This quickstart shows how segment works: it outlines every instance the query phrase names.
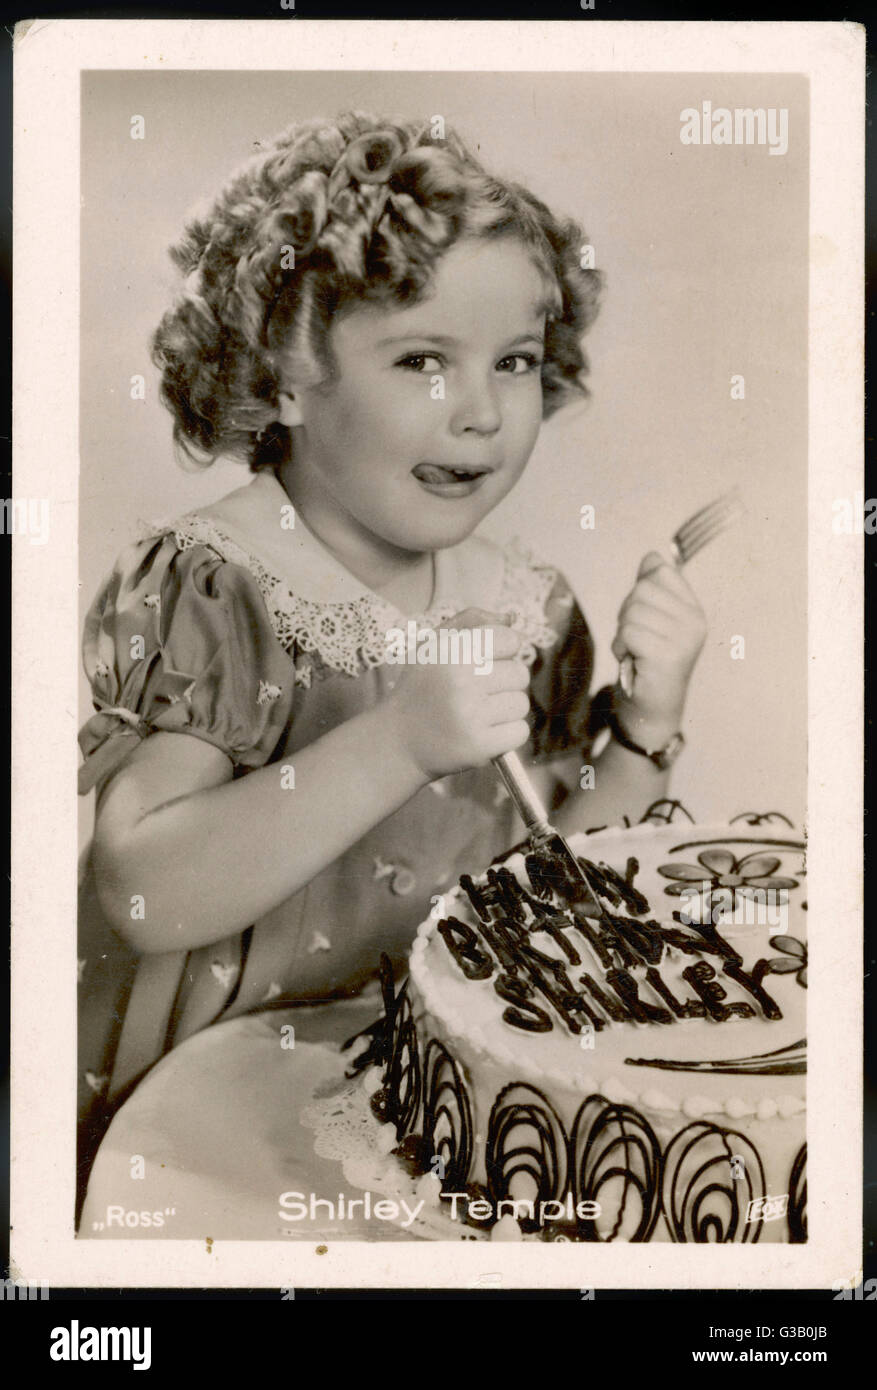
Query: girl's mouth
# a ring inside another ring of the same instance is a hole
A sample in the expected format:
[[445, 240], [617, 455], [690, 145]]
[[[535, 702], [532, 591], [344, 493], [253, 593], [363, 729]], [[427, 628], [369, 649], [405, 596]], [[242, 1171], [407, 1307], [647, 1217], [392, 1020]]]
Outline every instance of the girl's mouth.
[[467, 496], [477, 490], [493, 470], [486, 467], [468, 469], [421, 462], [412, 469], [412, 474], [424, 489], [434, 495], [450, 498]]

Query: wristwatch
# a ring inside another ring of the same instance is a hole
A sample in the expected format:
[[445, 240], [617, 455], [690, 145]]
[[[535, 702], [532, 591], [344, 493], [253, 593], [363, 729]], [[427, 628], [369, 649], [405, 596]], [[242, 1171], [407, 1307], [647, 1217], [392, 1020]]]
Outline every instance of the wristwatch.
[[678, 731], [663, 748], [650, 750], [634, 742], [619, 723], [614, 706], [617, 688], [608, 685], [601, 688], [592, 699], [589, 709], [587, 723], [587, 735], [591, 742], [603, 731], [608, 729], [618, 744], [626, 749], [649, 759], [661, 771], [669, 769], [677, 759], [685, 743], [684, 735]]
[[631, 740], [620, 725], [614, 710], [610, 707], [607, 713], [606, 722], [614, 739], [619, 745], [627, 750], [646, 757], [660, 770], [668, 770], [674, 763], [685, 745], [685, 740], [682, 732], [676, 732], [662, 748], [649, 750]]

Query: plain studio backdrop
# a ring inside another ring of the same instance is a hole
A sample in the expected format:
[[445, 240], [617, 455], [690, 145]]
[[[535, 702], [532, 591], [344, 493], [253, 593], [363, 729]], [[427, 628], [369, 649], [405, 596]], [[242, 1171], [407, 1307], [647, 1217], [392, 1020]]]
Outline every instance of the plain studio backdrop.
[[[80, 578], [82, 619], [98, 587], [142, 522], [168, 519], [217, 499], [250, 478], [245, 466], [222, 462], [201, 473], [184, 473], [173, 459], [170, 416], [161, 405], [147, 342], [180, 281], [166, 253], [195, 205], [214, 194], [261, 141], [291, 123], [352, 108], [422, 120], [441, 114], [493, 172], [524, 183], [555, 210], [580, 220], [607, 280], [601, 313], [585, 344], [591, 361], [590, 401], [562, 410], [544, 426], [524, 477], [480, 529], [496, 539], [519, 537], [568, 576], [598, 645], [597, 685], [616, 679], [610, 649], [617, 612], [646, 550], [665, 544], [689, 514], [735, 483], [749, 506], [747, 518], [696, 557], [686, 572], [709, 617], [709, 636], [691, 683], [684, 727], [689, 746], [673, 772], [671, 790], [699, 821], [724, 820], [742, 811], [783, 811], [800, 826], [806, 813], [808, 94], [805, 77], [734, 74], [424, 73], [90, 72], [82, 76], [82, 125]], [[715, 107], [788, 109], [788, 153], [772, 156], [765, 146], [682, 145], [680, 114], [707, 101]], [[94, 797], [83, 800], [82, 842], [91, 834]], [[146, 400], [131, 399], [131, 377], [145, 376]], [[82, 675], [81, 721], [92, 712], [90, 690]], [[129, 137], [134, 115], [145, 120], [145, 140]], [[745, 399], [731, 399], [731, 377], [745, 380]], [[582, 507], [595, 508], [595, 529], [581, 527]]]

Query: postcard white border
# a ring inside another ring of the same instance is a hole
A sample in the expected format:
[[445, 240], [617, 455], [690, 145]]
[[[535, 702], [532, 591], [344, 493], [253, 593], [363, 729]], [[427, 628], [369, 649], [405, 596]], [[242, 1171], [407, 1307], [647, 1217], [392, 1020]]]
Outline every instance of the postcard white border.
[[[862, 489], [865, 30], [850, 23], [307, 21], [35, 21], [17, 26], [14, 81], [14, 495], [51, 499], [51, 539], [42, 547], [16, 536], [13, 560], [13, 927], [12, 1255], [17, 1276], [57, 1287], [468, 1287], [490, 1270], [509, 1288], [830, 1288], [836, 1280], [856, 1282], [861, 1258], [861, 998], [862, 537], [832, 534], [832, 502]], [[81, 69], [331, 70], [343, 67], [362, 70], [802, 73], [809, 76], [811, 96], [809, 574], [810, 723], [809, 802], [809, 898], [811, 919], [824, 924], [810, 942], [809, 1241], [803, 1246], [575, 1245], [452, 1243], [336, 1243], [322, 1256], [304, 1242], [121, 1242], [76, 1240], [73, 1233], [75, 1096], [75, 922], [78, 622], [79, 96]]]

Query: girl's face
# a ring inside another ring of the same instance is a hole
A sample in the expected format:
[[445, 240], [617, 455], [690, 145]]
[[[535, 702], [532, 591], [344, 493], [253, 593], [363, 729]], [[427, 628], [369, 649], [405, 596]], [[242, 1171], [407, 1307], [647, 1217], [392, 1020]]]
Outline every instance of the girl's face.
[[423, 552], [451, 546], [465, 538], [513, 487], [530, 457], [542, 419], [541, 368], [545, 325], [545, 283], [522, 243], [510, 237], [492, 241], [465, 240], [454, 245], [438, 262], [427, 297], [408, 307], [359, 306], [333, 323], [329, 339], [337, 370], [330, 382], [302, 391], [290, 384], [303, 423], [294, 430], [291, 491], [304, 519], [325, 541], [344, 551], [346, 541], [357, 547]]

